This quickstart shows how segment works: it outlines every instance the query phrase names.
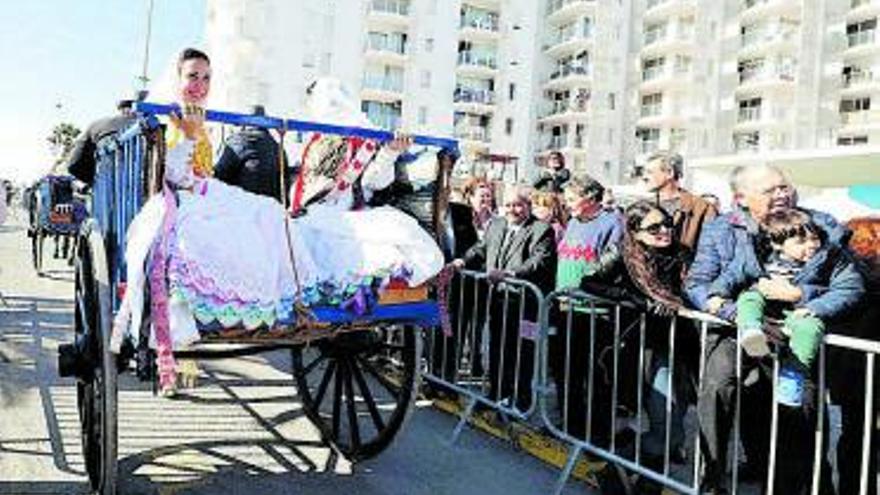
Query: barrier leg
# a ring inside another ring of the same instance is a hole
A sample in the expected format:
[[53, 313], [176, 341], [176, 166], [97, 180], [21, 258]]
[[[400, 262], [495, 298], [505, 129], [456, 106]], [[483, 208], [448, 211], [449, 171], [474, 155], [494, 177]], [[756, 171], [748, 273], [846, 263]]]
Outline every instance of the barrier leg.
[[560, 495], [563, 491], [568, 480], [569, 479], [582, 450], [581, 446], [577, 445], [573, 445], [570, 450], [566, 464], [560, 474], [553, 493], [556, 495]]
[[462, 431], [464, 427], [472, 416], [477, 402], [478, 402], [476, 398], [471, 398], [468, 403], [465, 409], [462, 413], [459, 421], [453, 431], [452, 437], [450, 439], [450, 445], [455, 444]]

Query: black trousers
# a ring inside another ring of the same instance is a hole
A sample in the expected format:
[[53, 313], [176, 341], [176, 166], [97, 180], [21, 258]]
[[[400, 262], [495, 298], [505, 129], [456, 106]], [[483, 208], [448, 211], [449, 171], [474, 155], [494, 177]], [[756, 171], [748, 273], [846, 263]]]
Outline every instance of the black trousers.
[[518, 292], [510, 291], [501, 288], [496, 290], [490, 295], [489, 308], [489, 397], [496, 402], [505, 399], [514, 400], [518, 409], [525, 412], [532, 404], [532, 380], [535, 369], [535, 343], [531, 338], [521, 337], [521, 319], [537, 323], [538, 315], [537, 303], [528, 299], [522, 301]]

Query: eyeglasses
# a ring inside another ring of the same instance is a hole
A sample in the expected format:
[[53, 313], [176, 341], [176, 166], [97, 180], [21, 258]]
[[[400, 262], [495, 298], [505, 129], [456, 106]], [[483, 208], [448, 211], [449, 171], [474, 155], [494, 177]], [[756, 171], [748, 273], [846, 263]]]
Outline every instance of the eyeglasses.
[[671, 230], [673, 227], [673, 223], [671, 219], [665, 219], [665, 220], [642, 227], [638, 230], [654, 235], [655, 235], [661, 232], [661, 230]]

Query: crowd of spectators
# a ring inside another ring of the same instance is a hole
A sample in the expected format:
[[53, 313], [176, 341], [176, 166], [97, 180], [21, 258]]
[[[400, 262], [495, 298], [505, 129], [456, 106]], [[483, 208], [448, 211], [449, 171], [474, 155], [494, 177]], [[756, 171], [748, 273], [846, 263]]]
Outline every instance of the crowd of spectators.
[[[643, 406], [649, 422], [641, 441], [641, 463], [661, 471], [666, 454], [673, 463], [686, 459], [684, 418], [689, 405], [695, 405], [704, 458], [703, 489], [706, 493], [726, 493], [731, 466], [728, 457], [738, 385], [743, 385], [739, 437], [744, 453], [739, 479], [767, 480], [772, 402], [780, 409], [775, 484], [777, 493], [808, 493], [810, 484], [817, 412], [817, 354], [823, 333], [832, 332], [876, 339], [879, 334], [864, 322], [877, 299], [870, 266], [862, 259], [869, 249], [854, 250], [850, 245], [852, 231], [829, 214], [798, 207], [796, 191], [781, 171], [763, 164], [736, 169], [730, 178], [734, 202], [721, 214], [717, 195], [693, 193], [682, 187], [683, 159], [675, 153], [659, 152], [650, 157], [638, 175], [645, 196], [621, 208], [603, 185], [592, 178], [573, 177], [558, 154], [530, 188], [510, 187], [494, 192], [492, 183], [473, 179], [464, 190], [476, 243], [449, 260], [453, 267], [484, 271], [490, 283], [512, 278], [529, 281], [546, 293], [572, 289], [632, 303], [647, 315], [646, 361], [640, 370], [621, 342], [615, 352], [611, 319], [595, 315], [588, 305], [576, 303], [551, 311], [548, 360], [562, 423], [569, 434], [606, 448], [615, 432], [609, 407], [613, 382], [598, 372], [587, 404], [588, 368], [616, 353], [628, 375], [644, 374]], [[510, 314], [517, 300], [504, 309], [497, 301], [488, 302], [488, 347], [472, 341], [468, 347], [487, 350], [490, 399], [527, 409], [531, 401], [532, 341], [521, 338], [520, 319], [534, 319], [537, 309], [527, 304], [521, 315]], [[844, 429], [838, 451], [839, 487], [833, 488], [824, 455], [821, 493], [856, 493], [859, 470], [851, 455], [861, 446], [864, 405], [858, 392], [848, 394], [842, 386], [830, 395], [841, 408]], [[729, 321], [729, 326], [712, 326], [702, 351], [696, 326], [679, 319], [673, 364], [669, 362], [670, 322], [680, 309], [694, 309]], [[864, 381], [864, 367], [829, 357], [830, 381]], [[621, 383], [617, 384], [621, 408], [636, 408]], [[774, 395], [772, 349], [779, 358], [780, 367]], [[673, 391], [671, 417], [667, 419], [667, 390]], [[701, 351], [705, 360], [703, 379], [698, 382]], [[665, 443], [667, 423], [670, 427], [668, 455]], [[737, 354], [742, 347], [741, 370], [737, 370]], [[673, 384], [667, 382], [674, 365]], [[641, 491], [651, 492], [650, 482]]]

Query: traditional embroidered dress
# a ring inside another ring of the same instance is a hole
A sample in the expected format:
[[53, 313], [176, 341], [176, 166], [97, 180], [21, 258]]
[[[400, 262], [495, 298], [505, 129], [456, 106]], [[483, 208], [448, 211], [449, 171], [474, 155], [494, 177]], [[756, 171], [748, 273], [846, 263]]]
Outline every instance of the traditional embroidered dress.
[[[363, 287], [374, 288], [394, 279], [416, 287], [437, 274], [443, 266], [443, 256], [433, 239], [410, 217], [390, 207], [354, 211], [356, 185], [366, 194], [388, 186], [394, 177], [395, 152], [361, 140], [341, 140], [344, 158], [320, 190], [320, 201], [308, 205], [306, 215], [292, 219], [277, 201], [230, 186], [210, 177], [210, 146], [204, 136], [196, 142], [177, 138], [173, 131], [166, 157], [166, 190], [148, 201], [131, 224], [126, 249], [128, 287], [115, 323], [114, 342], [141, 325], [147, 261], [153, 295], [151, 344], [157, 349], [161, 385], [174, 382], [172, 350], [196, 341], [206, 326], [258, 328], [272, 326], [279, 320], [290, 320], [296, 299], [307, 305], [340, 305], [347, 307]], [[320, 166], [315, 161], [327, 155], [308, 156], [304, 155], [304, 167]], [[163, 297], [162, 283], [167, 272], [167, 298]]]

